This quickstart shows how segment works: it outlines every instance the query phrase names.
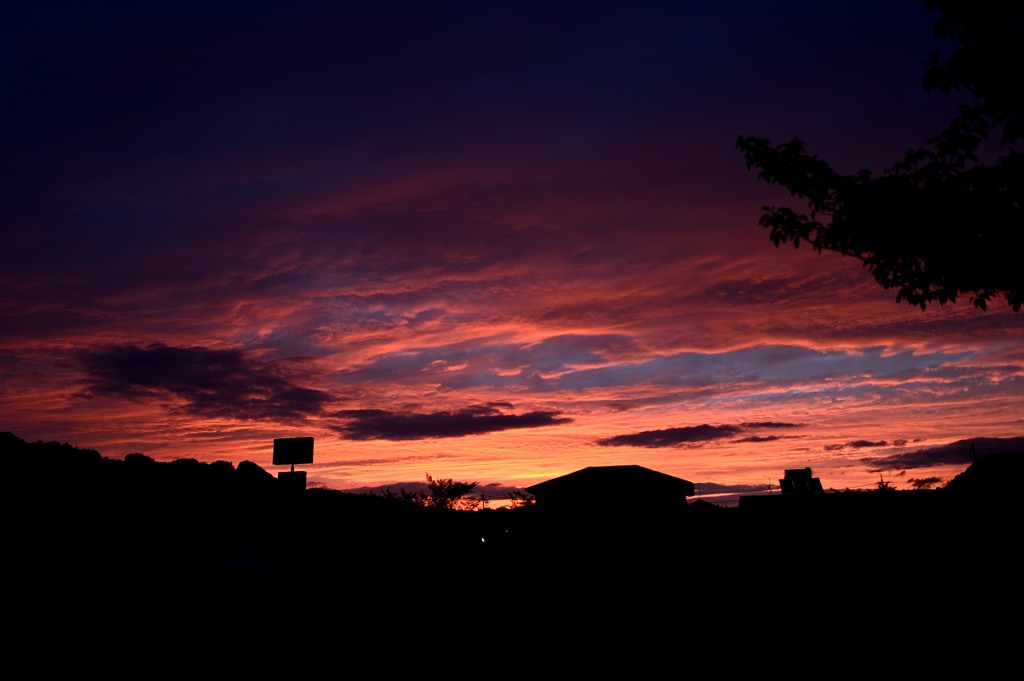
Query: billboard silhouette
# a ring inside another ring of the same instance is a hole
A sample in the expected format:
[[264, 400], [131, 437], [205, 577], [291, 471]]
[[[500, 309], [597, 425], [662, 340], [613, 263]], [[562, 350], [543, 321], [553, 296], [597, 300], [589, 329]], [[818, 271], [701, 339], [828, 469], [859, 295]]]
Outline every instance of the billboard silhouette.
[[274, 439], [273, 454], [273, 465], [279, 465], [309, 464], [313, 462], [313, 437], [295, 437]]

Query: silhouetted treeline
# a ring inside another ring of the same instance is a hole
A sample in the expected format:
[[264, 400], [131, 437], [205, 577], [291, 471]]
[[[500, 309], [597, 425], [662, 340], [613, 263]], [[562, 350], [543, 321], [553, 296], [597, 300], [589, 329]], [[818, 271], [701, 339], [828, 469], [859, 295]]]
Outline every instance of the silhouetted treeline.
[[26, 442], [11, 433], [0, 433], [0, 446], [7, 477], [7, 517], [13, 520], [4, 547], [9, 566], [31, 583], [47, 582], [69, 588], [108, 589], [122, 584], [217, 583], [227, 590], [274, 585], [344, 584], [358, 595], [486, 594], [526, 604], [551, 601], [597, 584], [604, 594], [683, 601], [721, 589], [757, 598], [794, 589], [821, 590], [854, 580], [912, 579], [950, 585], [982, 572], [992, 584], [1015, 577], [1021, 516], [1017, 486], [1024, 472], [1024, 452], [983, 456], [941, 489], [909, 492], [895, 490], [765, 498], [735, 509], [694, 502], [673, 515], [637, 514], [613, 504], [554, 516], [537, 507], [468, 512], [425, 508], [394, 499], [315, 488], [294, 491], [254, 463], [200, 462], [191, 458], [162, 463], [137, 453], [120, 460], [104, 458], [99, 452], [54, 442]]

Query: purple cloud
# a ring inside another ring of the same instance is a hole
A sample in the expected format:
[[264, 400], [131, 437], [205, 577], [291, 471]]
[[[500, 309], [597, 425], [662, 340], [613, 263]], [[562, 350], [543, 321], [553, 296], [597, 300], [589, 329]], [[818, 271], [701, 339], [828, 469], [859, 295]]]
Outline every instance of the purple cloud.
[[558, 412], [546, 411], [535, 411], [522, 414], [503, 414], [494, 404], [469, 407], [461, 410], [426, 413], [402, 412], [376, 409], [346, 410], [336, 413], [339, 418], [349, 419], [347, 423], [333, 428], [346, 440], [409, 440], [460, 437], [514, 429], [531, 428], [568, 423], [573, 419], [558, 416]]
[[742, 430], [738, 426], [728, 425], [714, 426], [706, 424], [702, 425], [645, 431], [632, 434], [615, 436], [598, 440], [597, 444], [604, 446], [634, 446], [651, 448], [670, 447], [731, 437]]
[[213, 350], [202, 347], [172, 347], [157, 343], [144, 347], [125, 345], [82, 353], [81, 358], [87, 374], [85, 387], [80, 396], [115, 396], [141, 402], [175, 397], [185, 400], [184, 412], [192, 415], [225, 417], [246, 420], [278, 419], [288, 421], [300, 421], [321, 411], [330, 398], [327, 392], [302, 387], [292, 382], [285, 361], [265, 362], [256, 360], [237, 350]]
[[[714, 426], [706, 424], [684, 427], [654, 430], [616, 436], [599, 440], [596, 443], [603, 446], [635, 446], [651, 448], [672, 447], [693, 443], [728, 438], [750, 429], [767, 428], [771, 429], [786, 428], [799, 428], [800, 424], [777, 422], [752, 422], [739, 425], [724, 425]], [[781, 436], [759, 436], [753, 435], [741, 439], [736, 442], [764, 442], [779, 439]]]
[[746, 429], [772, 429], [795, 428], [802, 427], [802, 424], [789, 423], [783, 422], [750, 422], [742, 423], [741, 426]]

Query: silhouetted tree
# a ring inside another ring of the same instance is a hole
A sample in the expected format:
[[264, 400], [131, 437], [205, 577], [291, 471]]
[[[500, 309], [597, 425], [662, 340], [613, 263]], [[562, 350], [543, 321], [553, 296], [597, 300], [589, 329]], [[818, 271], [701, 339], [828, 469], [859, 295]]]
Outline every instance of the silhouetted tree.
[[535, 504], [535, 497], [527, 492], [520, 490], [514, 490], [507, 493], [507, 497], [512, 508], [518, 508], [527, 506], [531, 506]]
[[456, 500], [452, 506], [452, 509], [466, 511], [476, 511], [483, 508], [487, 509], [485, 497], [463, 497]]
[[392, 501], [400, 501], [411, 504], [418, 505], [423, 505], [423, 495], [417, 492], [408, 490], [401, 488], [397, 491], [392, 490], [390, 486], [386, 488], [382, 487], [380, 490], [380, 496]]
[[[817, 252], [828, 250], [859, 259], [884, 289], [897, 288], [896, 300], [925, 308], [927, 304], [953, 302], [966, 295], [975, 306], [985, 310], [991, 298], [1003, 296], [1015, 312], [1024, 304], [1024, 186], [1024, 159], [1014, 147], [1024, 134], [1024, 20], [1024, 5], [968, 0], [924, 0], [927, 7], [941, 12], [935, 27], [936, 38], [952, 38], [957, 44], [945, 63], [935, 54], [922, 82], [927, 91], [967, 91], [975, 102], [962, 108], [946, 130], [928, 141], [928, 147], [908, 150], [904, 158], [875, 178], [867, 169], [848, 176], [836, 172], [827, 162], [806, 153], [802, 139], [776, 144], [765, 138], [739, 136], [737, 143], [749, 169], [757, 167], [759, 179], [786, 187], [792, 195], [805, 199], [810, 211], [806, 215], [787, 207], [764, 206], [758, 223], [768, 228], [774, 245], [806, 242]], [[982, 143], [1001, 125], [1002, 129], [992, 163], [980, 159]]]
[[380, 489], [380, 496], [393, 501], [399, 501], [418, 506], [433, 508], [464, 510], [477, 510], [481, 504], [481, 499], [464, 499], [463, 497], [473, 491], [477, 485], [476, 481], [471, 483], [454, 481], [452, 478], [434, 479], [430, 474], [426, 474], [427, 490], [411, 491], [401, 488], [396, 492], [390, 487]]
[[456, 508], [460, 498], [469, 493], [477, 486], [476, 482], [468, 483], [455, 481], [451, 478], [435, 479], [426, 473], [427, 486], [430, 493], [423, 497], [424, 505], [435, 508], [452, 509]]

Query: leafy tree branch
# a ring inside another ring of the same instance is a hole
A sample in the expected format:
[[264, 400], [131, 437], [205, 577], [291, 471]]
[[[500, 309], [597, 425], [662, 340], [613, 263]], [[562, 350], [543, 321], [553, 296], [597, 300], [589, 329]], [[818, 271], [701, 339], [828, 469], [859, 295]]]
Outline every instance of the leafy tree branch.
[[[1022, 121], [1024, 11], [1018, 6], [959, 0], [935, 1], [925, 3], [943, 13], [936, 26], [936, 37], [955, 37], [958, 46], [944, 64], [935, 55], [924, 80], [925, 89], [946, 92], [961, 88], [973, 94], [977, 102], [964, 107], [944, 131], [876, 176], [866, 169], [849, 176], [838, 173], [825, 161], [808, 153], [800, 138], [777, 144], [763, 137], [739, 136], [736, 144], [750, 169], [757, 168], [759, 180], [784, 187], [807, 205], [805, 211], [783, 206], [763, 206], [759, 224], [768, 229], [774, 246], [805, 243], [817, 252], [830, 251], [859, 259], [883, 288], [897, 290], [896, 300], [925, 308], [930, 303], [944, 304], [965, 297], [984, 310], [994, 298], [1003, 297], [1015, 312], [1024, 304], [1024, 160], [1015, 146], [1024, 132]], [[979, 151], [997, 127], [1003, 126], [998, 146], [1001, 154], [992, 162], [982, 162]]]

